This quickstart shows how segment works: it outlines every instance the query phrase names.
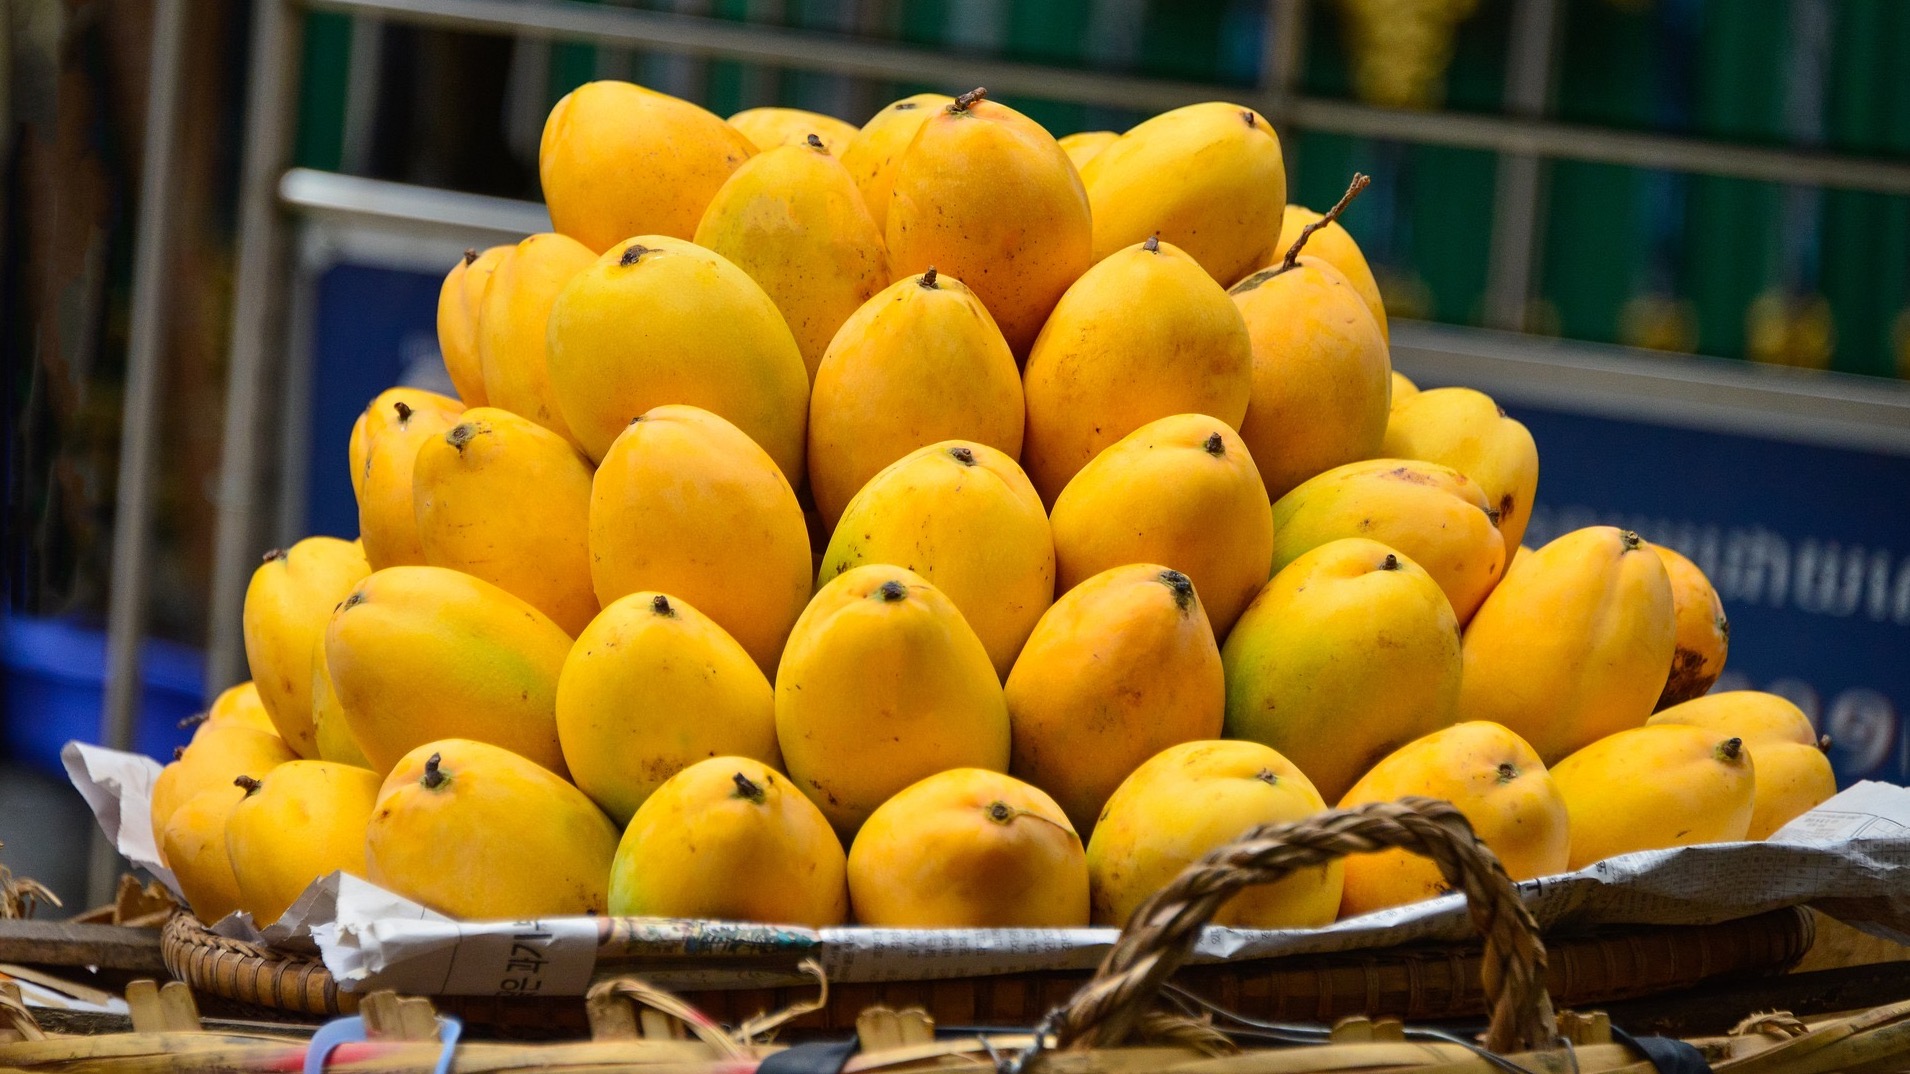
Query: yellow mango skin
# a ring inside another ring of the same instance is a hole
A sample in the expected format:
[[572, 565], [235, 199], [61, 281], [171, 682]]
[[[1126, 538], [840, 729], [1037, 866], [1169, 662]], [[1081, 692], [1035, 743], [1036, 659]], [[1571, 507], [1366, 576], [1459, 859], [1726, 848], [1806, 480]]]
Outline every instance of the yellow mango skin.
[[740, 167], [715, 195], [697, 228], [695, 242], [730, 260], [757, 282], [775, 303], [796, 341], [811, 384], [827, 347], [845, 320], [891, 282], [884, 239], [845, 168], [826, 150], [799, 143], [769, 149]]
[[[1411, 742], [1372, 767], [1340, 800], [1339, 809], [1421, 795], [1455, 804], [1515, 882], [1565, 872], [1570, 858], [1570, 835], [1566, 803], [1546, 767], [1530, 746], [1507, 728], [1483, 721], [1458, 724]], [[1437, 866], [1428, 858], [1397, 849], [1347, 857], [1340, 917], [1345, 918], [1435, 897], [1450, 890]]]
[[1529, 523], [1539, 477], [1539, 457], [1534, 439], [1523, 424], [1510, 417], [1488, 395], [1468, 388], [1439, 388], [1421, 392], [1391, 409], [1381, 455], [1439, 463], [1460, 472], [1479, 485], [1492, 509], [1498, 513], [1497, 525], [1505, 544], [1508, 561], [1517, 552]]
[[1672, 723], [1702, 727], [1732, 737], [1738, 737], [1754, 748], [1782, 744], [1817, 745], [1818, 736], [1808, 716], [1791, 701], [1779, 695], [1759, 691], [1744, 690], [1711, 693], [1656, 712], [1645, 722], [1649, 725]]
[[859, 132], [858, 127], [841, 119], [807, 110], [779, 107], [760, 107], [741, 111], [727, 118], [728, 125], [749, 140], [758, 153], [762, 154], [779, 147], [805, 145], [809, 136], [813, 134], [822, 142], [824, 151], [837, 158]]
[[1570, 532], [1519, 560], [1466, 628], [1459, 713], [1466, 719], [1483, 719], [1503, 724], [1526, 739], [1549, 764], [1608, 735], [1644, 725], [1663, 686], [1675, 642], [1670, 586], [1662, 564], [1635, 536], [1606, 525]]
[[1103, 130], [1079, 132], [1061, 137], [1058, 143], [1078, 170], [1085, 167], [1086, 163], [1121, 136], [1116, 132]]
[[[1302, 249], [1304, 254], [1316, 257], [1329, 263], [1343, 275], [1372, 315], [1379, 328], [1383, 339], [1390, 342], [1388, 319], [1376, 280], [1358, 244], [1337, 220], [1312, 232]], [[1306, 227], [1322, 219], [1324, 215], [1303, 206], [1288, 204], [1283, 211], [1279, 235], [1262, 260], [1269, 267], [1282, 261]]]
[[1081, 171], [1093, 212], [1093, 258], [1098, 261], [1153, 234], [1184, 249], [1223, 287], [1255, 269], [1271, 235], [1277, 233], [1286, 201], [1286, 175], [1279, 139], [1266, 119], [1255, 111], [1227, 102], [1205, 102], [1168, 111], [1136, 125], [1088, 161]]
[[449, 415], [459, 415], [466, 407], [459, 400], [428, 390], [397, 387], [382, 392], [371, 401], [355, 421], [348, 444], [349, 469], [355, 497], [361, 497], [367, 461], [372, 443], [390, 427], [397, 423], [400, 413], [395, 404], [403, 401], [411, 411], [440, 411]]
[[782, 764], [776, 737], [773, 691], [768, 680], [741, 645], [688, 602], [658, 592], [638, 592], [614, 601], [580, 634], [562, 668], [555, 700], [558, 734], [573, 781], [619, 824], [626, 824], [648, 798], [679, 772], [710, 757], [746, 757], [775, 768]]
[[[1324, 801], [1302, 772], [1277, 752], [1256, 742], [1204, 741], [1171, 746], [1139, 767], [1121, 784], [1104, 808], [1087, 847], [1093, 924], [1124, 927], [1136, 909], [1196, 860], [1262, 824], [1298, 821], [1324, 810]], [[1229, 899], [1211, 919], [1214, 924], [1246, 928], [1312, 928], [1332, 922], [1342, 897], [1343, 863], [1335, 861], [1267, 885], [1252, 886]]]
[[1649, 545], [1664, 563], [1671, 586], [1677, 638], [1670, 673], [1656, 708], [1662, 710], [1705, 696], [1722, 672], [1729, 649], [1730, 627], [1721, 600], [1708, 577], [1685, 556], [1660, 544]]
[[1041, 617], [1003, 687], [1012, 729], [1010, 773], [1056, 797], [1076, 830], [1091, 832], [1104, 804], [1129, 773], [1165, 748], [1185, 742], [1219, 738], [1226, 696], [1220, 652], [1195, 590], [1185, 575], [1156, 564], [1129, 564], [1101, 572], [1070, 590]]
[[234, 806], [247, 795], [241, 788], [228, 782], [225, 786], [207, 789], [175, 809], [157, 840], [163, 859], [172, 871], [193, 914], [206, 924], [215, 923], [241, 907], [241, 896], [226, 847], [226, 822]]
[[816, 806], [772, 767], [750, 758], [717, 756], [700, 761], [675, 774], [644, 802], [623, 833], [610, 875], [609, 910], [612, 915], [710, 919], [819, 928], [843, 924], [848, 918], [845, 854], [833, 830]]
[[823, 586], [798, 619], [774, 679], [777, 733], [787, 772], [846, 839], [894, 793], [938, 771], [969, 767], [1005, 772], [1009, 761], [1009, 721], [999, 680], [985, 648], [952, 602], [918, 574], [893, 565], [869, 564], [842, 573]]
[[1392, 374], [1391, 406], [1396, 407], [1405, 400], [1417, 395], [1420, 391], [1416, 383], [1403, 374], [1395, 370]]
[[557, 736], [554, 713], [557, 679], [572, 642], [560, 627], [527, 603], [488, 582], [444, 568], [410, 565], [377, 572], [357, 585], [332, 617], [325, 638], [328, 667], [351, 733], [376, 772], [389, 772], [404, 754], [420, 744], [457, 733], [514, 751], [560, 775], [567, 775]]
[[953, 277], [939, 273], [899, 279], [868, 301], [845, 320], [820, 361], [810, 399], [807, 460], [810, 489], [825, 525], [833, 528], [852, 497], [882, 469], [918, 448], [953, 438], [975, 441], [1017, 458], [1021, 455], [1025, 414], [1021, 373], [996, 323], [971, 290]]
[[497, 408], [473, 408], [441, 435], [428, 438], [420, 446], [413, 471], [412, 502], [425, 564], [458, 570], [495, 584], [536, 607], [574, 637], [600, 610], [589, 575], [588, 518], [594, 468], [568, 440], [527, 419]]
[[1275, 500], [1305, 481], [1332, 468], [1379, 455], [1389, 419], [1391, 366], [1387, 344], [1341, 274], [1324, 262], [1304, 255], [1293, 270], [1270, 269], [1244, 279], [1230, 292], [1248, 328], [1252, 352], [1251, 390], [1240, 432]]
[[489, 248], [481, 252], [471, 249], [450, 270], [441, 289], [437, 310], [437, 330], [441, 353], [449, 376], [464, 406], [483, 406], [487, 403], [482, 368], [477, 351], [476, 330], [481, 301], [493, 273], [511, 246], [504, 245]]
[[720, 255], [684, 241], [645, 234], [618, 245], [572, 281], [553, 306], [549, 321], [550, 371], [560, 405], [585, 452], [599, 464], [631, 419], [661, 405], [682, 404], [709, 410], [737, 426], [771, 456], [793, 487], [802, 481], [808, 378], [799, 348], [771, 297], [745, 272]]
[[597, 257], [590, 248], [562, 234], [543, 233], [527, 237], [497, 266], [485, 291], [476, 332], [477, 348], [483, 373], [487, 405], [516, 413], [570, 440], [577, 442], [553, 385], [547, 328], [557, 297], [574, 277], [593, 265]]
[[952, 102], [926, 120], [894, 165], [885, 236], [894, 278], [916, 275], [934, 267], [963, 281], [980, 297], [1017, 357], [1024, 357], [1064, 291], [1093, 264], [1089, 202], [1078, 173], [1049, 133], [1033, 120], [1003, 105], [981, 99], [965, 109]]
[[381, 785], [364, 838], [369, 880], [430, 908], [461, 920], [512, 920], [606, 912], [608, 882], [620, 833], [583, 792], [547, 769], [499, 747], [464, 739], [446, 739], [421, 745], [400, 759]]
[[313, 721], [318, 749], [319, 759], [369, 769], [371, 764], [351, 734], [350, 728], [327, 666], [323, 635], [315, 641], [313, 657]]
[[280, 765], [259, 779], [242, 800], [232, 806], [226, 824], [226, 847], [240, 894], [240, 904], [261, 927], [274, 923], [312, 882], [335, 871], [366, 877], [366, 830], [379, 786], [379, 777], [367, 769], [324, 761], [299, 760]]
[[175, 761], [165, 765], [154, 784], [149, 808], [155, 843], [163, 846], [163, 833], [174, 812], [186, 802], [207, 791], [227, 786], [239, 775], [261, 776], [281, 764], [299, 758], [279, 736], [247, 727], [203, 727]]
[[1155, 563], [1180, 571], [1191, 577], [1217, 638], [1223, 638], [1269, 576], [1276, 535], [1264, 488], [1244, 444], [1224, 422], [1206, 415], [1188, 414], [1157, 419], [1127, 435], [1087, 464], [1057, 497], [1051, 515], [1057, 559], [1058, 596], [1103, 570], [1129, 563]]
[[662, 406], [631, 423], [606, 456], [594, 479], [589, 522], [592, 580], [599, 601], [606, 606], [629, 592], [663, 592], [688, 602], [728, 632], [767, 674], [775, 668], [785, 641], [810, 595], [813, 564], [806, 525], [795, 495], [773, 460], [738, 428], [710, 412], [687, 406]]
[[376, 438], [368, 455], [364, 482], [359, 495], [360, 540], [371, 570], [425, 563], [413, 500], [415, 465], [420, 446], [450, 429], [462, 416], [427, 410], [410, 412]]
[[1273, 503], [1274, 571], [1278, 571], [1309, 550], [1333, 540], [1361, 536], [1387, 545], [1425, 569], [1443, 590], [1461, 626], [1468, 622], [1502, 578], [1506, 548], [1491, 518], [1484, 493], [1476, 483], [1451, 468], [1432, 463], [1383, 458], [1342, 465], [1308, 480]]
[[1819, 746], [1790, 743], [1774, 743], [1753, 747], [1757, 767], [1751, 818], [1745, 839], [1764, 841], [1790, 821], [1821, 804], [1837, 793], [1835, 774], [1828, 758]]
[[194, 739], [208, 728], [219, 726], [242, 726], [274, 735], [279, 734], [260, 696], [256, 683], [249, 680], [221, 692], [208, 708], [203, 722], [194, 733]]
[[1082, 842], [1057, 803], [1042, 790], [995, 771], [965, 768], [934, 774], [902, 790], [873, 813], [856, 836], [848, 857], [849, 891], [856, 921], [865, 926], [903, 928], [1041, 928], [1084, 927], [1088, 922], [1088, 876]]
[[982, 642], [999, 677], [1005, 678], [1038, 620], [1054, 601], [1055, 553], [1050, 524], [1034, 488], [1011, 457], [979, 443], [951, 440], [920, 448], [884, 469], [850, 502], [825, 551], [817, 578], [818, 588], [845, 571], [867, 564], [897, 564], [922, 576], [952, 602]]
[[838, 155], [864, 197], [866, 205], [879, 228], [885, 228], [894, 175], [894, 164], [926, 120], [953, 102], [953, 98], [940, 93], [921, 93], [891, 103], [866, 122]]
[[300, 757], [318, 756], [312, 723], [312, 651], [335, 607], [372, 571], [359, 544], [326, 537], [310, 537], [296, 543], [288, 551], [269, 553], [248, 584], [242, 618], [242, 630], [248, 664], [260, 697], [279, 735]]
[[1737, 740], [1706, 729], [1677, 725], [1632, 727], [1599, 739], [1552, 766], [1551, 775], [1567, 806], [1571, 836], [1570, 869], [1576, 870], [1613, 856], [1636, 851], [1745, 840], [1754, 810], [1754, 752]]
[[1300, 556], [1274, 576], [1236, 623], [1221, 654], [1226, 668], [1226, 736], [1265, 743], [1299, 767], [1327, 800], [1337, 800], [1371, 767], [1405, 744], [1457, 721], [1461, 670], [1460, 628], [1438, 584], [1419, 565], [1372, 540], [1350, 538], [1326, 543]]
[[555, 229], [599, 253], [633, 235], [661, 234], [688, 240], [708, 203], [726, 179], [757, 150], [747, 137], [713, 114], [687, 101], [621, 81], [586, 82], [554, 105], [542, 134], [538, 161], [542, 189]]
[[1190, 256], [1170, 244], [1149, 242], [1121, 249], [1095, 264], [1068, 288], [1036, 339], [1023, 373], [1028, 418], [1021, 459], [1046, 502], [1052, 504], [1068, 481], [1104, 449], [1150, 421], [1177, 414], [1209, 414], [1238, 430], [1247, 411], [1254, 373], [1253, 345], [1239, 309]]

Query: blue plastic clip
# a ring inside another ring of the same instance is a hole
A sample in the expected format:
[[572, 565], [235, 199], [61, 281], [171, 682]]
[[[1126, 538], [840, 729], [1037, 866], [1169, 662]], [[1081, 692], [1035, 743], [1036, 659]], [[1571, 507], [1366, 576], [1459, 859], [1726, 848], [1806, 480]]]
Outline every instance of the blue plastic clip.
[[[322, 1074], [331, 1052], [341, 1044], [365, 1042], [367, 1038], [363, 1018], [354, 1016], [336, 1019], [320, 1027], [310, 1039], [302, 1074]], [[461, 1036], [462, 1022], [455, 1017], [439, 1015], [437, 1019], [441, 1046], [441, 1053], [433, 1074], [450, 1074], [457, 1044]]]

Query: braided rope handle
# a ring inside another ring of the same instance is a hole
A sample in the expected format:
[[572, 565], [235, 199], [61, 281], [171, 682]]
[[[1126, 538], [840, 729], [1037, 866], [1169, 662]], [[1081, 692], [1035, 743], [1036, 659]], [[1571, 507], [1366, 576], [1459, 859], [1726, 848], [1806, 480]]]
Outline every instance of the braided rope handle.
[[1483, 986], [1492, 1010], [1485, 1047], [1500, 1054], [1552, 1045], [1557, 1036], [1554, 1013], [1545, 985], [1546, 957], [1535, 920], [1518, 896], [1497, 857], [1477, 839], [1465, 817], [1451, 803], [1425, 797], [1324, 812], [1296, 823], [1260, 826], [1198, 860], [1137, 909], [1093, 978], [1051, 1017], [1060, 1047], [1115, 1047], [1129, 1036], [1165, 981], [1186, 959], [1204, 927], [1223, 903], [1240, 890], [1357, 853], [1403, 848], [1432, 859], [1453, 888], [1464, 892], [1471, 921], [1484, 939]]

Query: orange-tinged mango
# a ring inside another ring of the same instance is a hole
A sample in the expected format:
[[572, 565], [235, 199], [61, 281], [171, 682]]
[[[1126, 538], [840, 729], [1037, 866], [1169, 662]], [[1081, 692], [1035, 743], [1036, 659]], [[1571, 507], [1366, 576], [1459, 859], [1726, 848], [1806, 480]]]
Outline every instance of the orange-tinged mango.
[[833, 527], [851, 498], [882, 469], [920, 447], [955, 438], [979, 442], [1015, 458], [1022, 453], [1024, 406], [1020, 371], [997, 325], [972, 291], [951, 276], [932, 271], [896, 281], [851, 314], [830, 343], [817, 371], [810, 401], [807, 462], [810, 488], [825, 526]]
[[848, 915], [845, 855], [839, 840], [817, 807], [773, 768], [752, 758], [720, 756], [702, 760], [673, 775], [635, 812], [618, 846], [610, 878], [609, 910], [612, 915], [710, 919], [821, 927], [843, 924]]
[[[466, 406], [458, 400], [429, 390], [398, 387], [382, 392], [370, 402], [354, 423], [348, 443], [349, 468], [355, 496], [360, 498], [371, 445], [407, 411], [439, 411], [447, 415], [459, 415]], [[400, 410], [395, 404], [406, 403], [404, 410]]]
[[1192, 258], [1173, 245], [1152, 239], [1112, 252], [1067, 288], [1035, 341], [1023, 372], [1028, 421], [1021, 459], [1045, 502], [1052, 504], [1068, 481], [1104, 449], [1150, 421], [1177, 414], [1209, 414], [1237, 430], [1247, 410], [1255, 360], [1247, 326], [1235, 304]]
[[361, 544], [371, 570], [425, 562], [412, 501], [416, 457], [421, 444], [447, 431], [461, 417], [436, 410], [406, 411], [399, 415], [399, 420], [376, 438], [367, 457], [365, 474], [358, 498]]
[[851, 901], [857, 921], [868, 926], [906, 928], [1031, 928], [1084, 927], [1088, 922], [1088, 874], [1081, 840], [1056, 802], [1042, 790], [995, 771], [965, 768], [934, 774], [900, 791], [869, 816], [850, 849], [847, 870]]
[[1405, 400], [1418, 394], [1420, 390], [1415, 382], [1395, 369], [1392, 374], [1392, 382], [1391, 405], [1396, 407]]
[[1657, 711], [1646, 722], [1651, 725], [1670, 723], [1698, 726], [1740, 738], [1754, 747], [1784, 743], [1815, 745], [1819, 739], [1809, 717], [1793, 702], [1779, 695], [1760, 691], [1741, 690], [1712, 693]]
[[1664, 563], [1671, 586], [1676, 630], [1676, 640], [1670, 673], [1656, 707], [1661, 710], [1704, 696], [1722, 673], [1729, 648], [1730, 628], [1721, 600], [1704, 572], [1683, 555], [1663, 545], [1651, 544], [1652, 549]]
[[1752, 815], [1745, 839], [1765, 840], [1792, 820], [1828, 800], [1837, 793], [1836, 778], [1828, 757], [1819, 746], [1784, 742], [1753, 746], [1756, 768]]
[[1275, 535], [1265, 491], [1245, 446], [1226, 423], [1207, 415], [1183, 414], [1151, 421], [1108, 448], [1079, 472], [1057, 498], [1051, 515], [1057, 558], [1058, 595], [1102, 571], [1128, 563], [1159, 563], [1191, 577], [1217, 637], [1223, 637], [1268, 577]]
[[1225, 646], [1227, 736], [1264, 743], [1298, 766], [1327, 800], [1337, 800], [1371, 767], [1403, 745], [1457, 721], [1461, 665], [1460, 633], [1449, 603], [1431, 576], [1410, 560], [1376, 541], [1348, 538], [1326, 543], [1298, 557], [1270, 580], [1233, 627]]
[[838, 154], [857, 185], [878, 227], [885, 228], [888, 208], [894, 177], [894, 165], [926, 120], [953, 101], [947, 94], [921, 93], [891, 103], [870, 119]]
[[[1087, 847], [1093, 923], [1117, 927], [1126, 925], [1136, 909], [1198, 859], [1260, 825], [1301, 820], [1326, 808], [1320, 796], [1302, 772], [1274, 750], [1257, 743], [1234, 741], [1201, 741], [1170, 747], [1134, 770], [1105, 806]], [[1211, 920], [1215, 924], [1246, 928], [1311, 928], [1333, 921], [1342, 895], [1343, 865], [1334, 861], [1269, 884], [1250, 887], [1224, 902]]]
[[1506, 414], [1488, 395], [1467, 388], [1440, 388], [1423, 391], [1392, 407], [1380, 453], [1386, 456], [1439, 463], [1461, 472], [1480, 487], [1497, 516], [1496, 523], [1505, 543], [1508, 561], [1518, 548], [1529, 522], [1539, 477], [1539, 460], [1535, 442], [1524, 425]]
[[563, 234], [545, 233], [527, 237], [499, 262], [484, 293], [475, 334], [488, 406], [514, 412], [572, 441], [578, 441], [553, 386], [547, 329], [557, 297], [575, 276], [591, 266], [597, 257], [590, 248]]
[[540, 184], [556, 230], [599, 252], [633, 235], [661, 234], [688, 240], [710, 199], [731, 173], [756, 152], [749, 139], [713, 114], [687, 101], [621, 81], [588, 82], [569, 93], [554, 106], [543, 129], [539, 152]]
[[229, 783], [200, 792], [175, 810], [158, 838], [162, 859], [173, 872], [189, 908], [200, 921], [212, 925], [241, 907], [241, 895], [226, 847], [226, 822], [234, 806], [247, 795], [241, 787]]
[[234, 725], [247, 727], [274, 735], [278, 734], [255, 683], [249, 680], [222, 691], [209, 706], [200, 727], [193, 733], [195, 738], [209, 727]]
[[1078, 132], [1058, 138], [1058, 143], [1078, 170], [1085, 167], [1086, 163], [1119, 138], [1118, 132], [1104, 130]]
[[589, 523], [592, 579], [598, 599], [604, 604], [638, 591], [662, 592], [685, 600], [727, 631], [767, 673], [774, 669], [788, 634], [809, 597], [813, 567], [806, 524], [794, 493], [773, 460], [740, 429], [710, 412], [687, 406], [662, 406], [631, 422], [608, 452], [594, 479]]
[[1622, 853], [1746, 839], [1754, 809], [1754, 753], [1737, 738], [1728, 738], [1706, 729], [1677, 724], [1629, 728], [1597, 740], [1553, 765], [1550, 772], [1567, 806], [1571, 836], [1569, 867], [1574, 870]]
[[1055, 597], [1055, 552], [1050, 524], [1034, 488], [1011, 457], [977, 442], [945, 441], [916, 450], [879, 472], [848, 504], [825, 552], [817, 577], [818, 587], [847, 570], [870, 563], [898, 564], [922, 576], [953, 603], [982, 642], [999, 676], [1006, 677], [1029, 634]]
[[[1313, 230], [1302, 248], [1306, 254], [1328, 262], [1343, 275], [1372, 315], [1384, 339], [1390, 340], [1388, 320], [1377, 282], [1358, 244], [1336, 218]], [[1325, 215], [1300, 205], [1288, 204], [1283, 211], [1279, 235], [1265, 256], [1267, 265], [1282, 261], [1307, 227], [1322, 220]]]
[[300, 757], [317, 757], [317, 747], [312, 722], [312, 651], [334, 609], [371, 570], [360, 545], [327, 537], [310, 537], [296, 543], [289, 550], [269, 552], [248, 585], [242, 621], [246, 657], [258, 694], [280, 736]]
[[768, 452], [793, 487], [802, 481], [808, 379], [800, 350], [771, 297], [741, 269], [718, 254], [684, 241], [656, 235], [643, 235], [618, 245], [573, 280], [553, 305], [549, 321], [550, 372], [558, 401], [584, 452], [599, 463], [630, 420], [659, 406], [677, 404], [699, 407], [728, 420]]
[[440, 349], [447, 372], [464, 406], [486, 406], [482, 367], [477, 353], [476, 334], [477, 321], [484, 292], [496, 267], [512, 246], [500, 245], [481, 251], [469, 248], [447, 275], [440, 292], [437, 310], [437, 330]]
[[[1563, 873], [1571, 856], [1567, 804], [1540, 758], [1525, 741], [1501, 725], [1480, 721], [1457, 724], [1409, 743], [1375, 765], [1339, 802], [1340, 809], [1416, 795], [1447, 801], [1455, 805], [1515, 881]], [[1451, 890], [1431, 859], [1399, 849], [1347, 857], [1340, 916], [1349, 917], [1434, 897]]]
[[726, 121], [732, 128], [746, 137], [760, 155], [781, 146], [806, 145], [809, 137], [813, 135], [821, 142], [823, 151], [837, 158], [859, 132], [859, 128], [841, 119], [807, 110], [782, 107], [759, 107], [744, 110], [729, 116]]
[[1670, 588], [1662, 562], [1633, 534], [1606, 525], [1570, 532], [1519, 560], [1469, 624], [1464, 639], [1460, 712], [1463, 718], [1496, 721], [1521, 734], [1549, 764], [1608, 735], [1645, 724], [1669, 670], [1675, 637]]
[[1088, 199], [1076, 170], [1047, 130], [1012, 108], [983, 99], [976, 89], [928, 117], [894, 165], [885, 234], [893, 274], [899, 279], [935, 268], [961, 279], [982, 299], [1016, 356], [1024, 356], [1064, 291], [1092, 264], [1092, 231]]
[[299, 760], [285, 763], [257, 778], [240, 776], [246, 797], [231, 806], [225, 827], [226, 848], [240, 895], [239, 905], [262, 927], [275, 922], [314, 881], [335, 872], [366, 876], [365, 835], [379, 782], [377, 775], [363, 768], [323, 761]]
[[951, 601], [921, 576], [894, 565], [872, 564], [846, 571], [821, 588], [795, 625], [774, 680], [778, 738], [789, 776], [845, 837], [852, 835], [876, 808], [898, 791], [930, 775], [953, 768], [1007, 769], [1009, 758], [1009, 722], [999, 680], [985, 648]]
[[164, 766], [154, 784], [149, 805], [154, 841], [161, 847], [163, 860], [163, 833], [175, 810], [204, 792], [227, 786], [239, 775], [261, 776], [280, 764], [299, 758], [278, 735], [245, 727], [209, 726], [196, 733], [191, 743], [182, 750], [175, 761]]
[[1090, 831], [1110, 795], [1135, 768], [1170, 745], [1219, 737], [1226, 695], [1220, 653], [1193, 584], [1183, 573], [1153, 564], [1130, 564], [1101, 572], [1070, 590], [1040, 618], [1003, 688], [1012, 728], [1010, 773], [1054, 795], [1077, 831]]

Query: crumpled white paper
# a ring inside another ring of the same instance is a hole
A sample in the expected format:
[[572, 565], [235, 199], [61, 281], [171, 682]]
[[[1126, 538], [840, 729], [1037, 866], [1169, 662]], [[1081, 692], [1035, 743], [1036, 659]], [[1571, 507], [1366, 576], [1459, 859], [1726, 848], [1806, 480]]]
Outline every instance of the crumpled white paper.
[[[355, 992], [384, 988], [435, 995], [579, 994], [597, 972], [637, 972], [661, 987], [736, 988], [803, 984], [798, 962], [816, 958], [832, 982], [917, 981], [1041, 970], [1094, 968], [1119, 936], [1115, 929], [811, 929], [726, 923], [582, 917], [519, 922], [456, 922], [354, 876], [336, 873], [317, 880], [277, 923], [261, 932], [241, 913], [213, 926], [221, 935], [317, 950], [342, 987]], [[1521, 883], [1519, 890], [1545, 930], [1624, 924], [1707, 924], [1808, 904], [1874, 934], [1910, 943], [1910, 789], [1868, 781], [1846, 790], [1763, 842], [1709, 845], [1622, 855], [1572, 873]], [[1205, 929], [1193, 959], [1199, 961], [1313, 954], [1473, 938], [1461, 895], [1453, 894], [1308, 930]], [[158, 766], [148, 758], [71, 743], [64, 754], [69, 773], [123, 853], [145, 868], [157, 867], [150, 834], [149, 797]]]

